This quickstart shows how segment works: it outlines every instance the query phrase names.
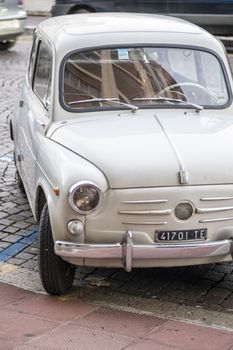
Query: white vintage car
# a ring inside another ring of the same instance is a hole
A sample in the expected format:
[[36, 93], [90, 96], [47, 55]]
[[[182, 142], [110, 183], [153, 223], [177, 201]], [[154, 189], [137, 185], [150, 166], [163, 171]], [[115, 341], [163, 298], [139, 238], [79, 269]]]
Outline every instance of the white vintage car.
[[108, 13], [104, 14], [86, 14], [51, 18], [40, 24], [35, 33], [29, 65], [17, 112], [11, 123], [11, 132], [15, 145], [15, 158], [20, 186], [24, 187], [34, 215], [39, 222], [39, 270], [44, 289], [51, 294], [62, 294], [69, 290], [74, 278], [75, 266], [124, 267], [128, 272], [138, 267], [178, 266], [222, 262], [232, 260], [233, 218], [233, 164], [231, 160], [233, 149], [233, 132], [232, 77], [225, 50], [221, 43], [208, 33], [196, 26], [182, 20], [162, 16]]

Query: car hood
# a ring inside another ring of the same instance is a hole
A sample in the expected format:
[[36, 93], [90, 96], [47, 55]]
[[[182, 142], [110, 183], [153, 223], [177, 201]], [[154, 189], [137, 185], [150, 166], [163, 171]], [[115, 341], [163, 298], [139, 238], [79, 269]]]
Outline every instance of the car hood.
[[77, 119], [58, 127], [52, 134], [51, 139], [83, 157], [100, 169], [106, 176], [112, 188], [126, 188], [189, 185], [233, 183], [233, 163], [230, 156], [233, 150], [233, 122], [231, 116], [221, 117], [214, 110], [211, 116], [209, 110], [198, 113], [194, 111], [168, 110], [158, 111], [139, 111], [133, 114], [127, 111], [117, 115], [111, 114], [92, 118], [88, 117]]

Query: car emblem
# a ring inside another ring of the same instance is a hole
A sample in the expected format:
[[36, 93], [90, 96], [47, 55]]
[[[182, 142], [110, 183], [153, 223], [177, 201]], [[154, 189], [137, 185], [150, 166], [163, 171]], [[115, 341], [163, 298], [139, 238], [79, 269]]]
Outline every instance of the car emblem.
[[180, 220], [185, 220], [189, 219], [192, 215], [194, 211], [194, 209], [191, 203], [187, 202], [180, 202], [175, 208], [174, 212], [176, 217]]

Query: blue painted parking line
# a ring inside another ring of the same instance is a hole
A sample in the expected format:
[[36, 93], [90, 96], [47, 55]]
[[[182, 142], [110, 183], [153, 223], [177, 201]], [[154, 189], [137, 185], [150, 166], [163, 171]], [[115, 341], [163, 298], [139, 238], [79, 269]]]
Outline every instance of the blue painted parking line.
[[20, 239], [20, 243], [28, 245], [33, 243], [37, 238], [38, 237], [38, 233], [37, 231], [33, 231], [32, 234], [26, 237], [21, 240]]
[[23, 238], [19, 241], [17, 242], [12, 244], [1, 252], [0, 253], [0, 262], [5, 262], [19, 253], [26, 248], [31, 244], [36, 241], [38, 233], [37, 231], [32, 231], [32, 233], [28, 236]]

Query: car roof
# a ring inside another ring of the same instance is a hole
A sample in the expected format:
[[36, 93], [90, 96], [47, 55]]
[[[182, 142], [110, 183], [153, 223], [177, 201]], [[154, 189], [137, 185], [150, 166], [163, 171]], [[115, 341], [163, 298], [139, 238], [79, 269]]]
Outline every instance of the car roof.
[[61, 49], [63, 53], [82, 48], [89, 47], [128, 44], [132, 43], [157, 44], [164, 44], [181, 45], [196, 46], [214, 49], [214, 46], [222, 52], [222, 47], [213, 36], [201, 28], [184, 20], [168, 16], [144, 14], [126, 13], [89, 13], [87, 14], [81, 14], [61, 16], [51, 18], [40, 23], [38, 30], [44, 34], [53, 44], [57, 50]]
[[[148, 31], [179, 32], [186, 33], [197, 33], [203, 30], [202, 29], [192, 24], [177, 18], [159, 15], [119, 13], [96, 13], [90, 14], [84, 14], [68, 15], [51, 18], [49, 21], [49, 25], [56, 31], [62, 31], [72, 35], [77, 34], [82, 35], [98, 33], [129, 32], [127, 31], [136, 32], [140, 30], [147, 32]], [[139, 30], [138, 23], [141, 25]], [[42, 28], [44, 22], [42, 22]]]

